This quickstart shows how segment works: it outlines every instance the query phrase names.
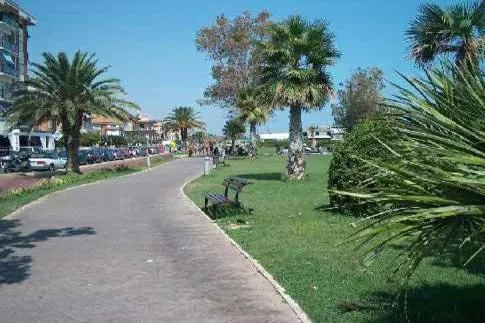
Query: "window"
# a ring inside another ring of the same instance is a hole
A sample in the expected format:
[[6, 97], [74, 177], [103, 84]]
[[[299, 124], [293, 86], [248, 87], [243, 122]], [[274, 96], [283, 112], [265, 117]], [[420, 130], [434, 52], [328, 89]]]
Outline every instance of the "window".
[[6, 99], [10, 99], [11, 97], [11, 84], [7, 82], [3, 81], [0, 81], [0, 97]]
[[321, 135], [320, 134], [320, 132], [318, 131], [314, 134], [317, 136]]

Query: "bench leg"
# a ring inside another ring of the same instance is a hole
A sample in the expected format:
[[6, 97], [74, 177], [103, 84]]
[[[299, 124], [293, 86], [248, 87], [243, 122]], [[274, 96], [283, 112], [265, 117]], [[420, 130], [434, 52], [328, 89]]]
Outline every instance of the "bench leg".
[[205, 206], [204, 208], [207, 212], [208, 208], [208, 199], [209, 198], [205, 197], [205, 205], [204, 203]]

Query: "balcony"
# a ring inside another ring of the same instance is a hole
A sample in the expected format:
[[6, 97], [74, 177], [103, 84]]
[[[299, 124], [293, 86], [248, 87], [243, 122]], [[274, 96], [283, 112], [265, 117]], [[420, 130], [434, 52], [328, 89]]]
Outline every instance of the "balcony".
[[17, 69], [16, 69], [12, 66], [8, 64], [0, 64], [0, 74], [6, 74], [14, 77], [18, 77], [19, 75], [19, 73]]
[[18, 53], [18, 46], [10, 41], [6, 39], [1, 39], [0, 42], [0, 47], [2, 47], [7, 50], [16, 54]]
[[19, 24], [17, 20], [8, 15], [4, 13], [1, 13], [0, 16], [0, 25], [6, 26], [4, 25], [6, 25], [12, 28], [17, 29], [19, 28]]

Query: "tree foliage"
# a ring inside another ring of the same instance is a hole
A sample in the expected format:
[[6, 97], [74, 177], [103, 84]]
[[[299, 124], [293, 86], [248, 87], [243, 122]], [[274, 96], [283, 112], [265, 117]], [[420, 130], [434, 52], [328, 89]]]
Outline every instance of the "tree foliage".
[[421, 6], [417, 18], [411, 22], [406, 34], [411, 45], [411, 55], [419, 63], [427, 63], [433, 61], [436, 56], [443, 54], [451, 54], [455, 56], [457, 62], [462, 62], [468, 59], [472, 61], [477, 61], [478, 57], [483, 56], [485, 48], [485, 1], [478, 1], [468, 4], [466, 3], [456, 4], [443, 8], [436, 4], [426, 4]]
[[266, 123], [272, 111], [267, 103], [255, 87], [249, 87], [251, 88], [246, 88], [241, 91], [238, 96], [238, 100], [236, 106], [237, 108], [235, 112], [237, 118], [249, 124], [250, 128], [250, 140], [249, 155], [253, 157], [256, 156], [257, 150], [257, 126]]
[[294, 16], [280, 23], [271, 24], [268, 29], [269, 39], [259, 43], [258, 54], [262, 62], [262, 75], [261, 79], [262, 87], [273, 107], [282, 108], [290, 107], [290, 144], [288, 158], [288, 175], [291, 180], [303, 180], [305, 169], [305, 162], [303, 154], [301, 111], [320, 110], [327, 101], [333, 90], [331, 79], [326, 69], [329, 65], [333, 65], [335, 61], [340, 55], [334, 45], [334, 35], [330, 32], [326, 23], [318, 20], [313, 22], [309, 22], [298, 16]]
[[[399, 139], [399, 136], [391, 129], [391, 120], [381, 119], [373, 119], [357, 125], [345, 135], [343, 140], [334, 144], [332, 148], [332, 158], [329, 169], [329, 174], [328, 185], [329, 191], [336, 190], [340, 191], [357, 188], [363, 185], [370, 185], [365, 181], [371, 177], [375, 170], [372, 166], [364, 161], [365, 159], [380, 160], [388, 158], [393, 155], [388, 150], [384, 149], [380, 141], [384, 140], [389, 143]], [[352, 196], [330, 193], [330, 205], [346, 215], [364, 217], [377, 213], [377, 211], [385, 209], [385, 205], [377, 203], [359, 203], [358, 199]]]
[[234, 108], [236, 104], [239, 91], [247, 86], [255, 84], [259, 73], [259, 64], [257, 56], [253, 55], [255, 48], [256, 41], [261, 40], [265, 38], [270, 15], [268, 11], [263, 11], [254, 17], [247, 11], [231, 20], [223, 15], [218, 17], [213, 25], [208, 27], [203, 27], [198, 33], [196, 39], [197, 50], [206, 53], [209, 58], [213, 63], [212, 70], [212, 76], [215, 82], [206, 89], [204, 93], [204, 99], [200, 101], [202, 104], [211, 105], [215, 104], [225, 108]]
[[99, 79], [108, 72], [108, 67], [100, 68], [94, 54], [77, 51], [71, 61], [66, 53], [62, 52], [56, 55], [48, 53], [43, 53], [44, 62], [40, 64], [33, 64], [32, 77], [17, 85], [18, 89], [14, 93], [15, 99], [10, 117], [10, 123], [37, 122], [43, 119], [49, 119], [61, 125], [68, 154], [68, 169], [79, 173], [78, 149], [80, 144], [80, 132], [84, 117], [88, 114], [92, 114], [115, 118], [121, 120], [127, 120], [129, 116], [129, 109], [139, 109], [138, 106], [124, 97], [125, 93], [118, 79], [111, 78]]
[[387, 103], [390, 108], [401, 111], [402, 115], [396, 118], [395, 130], [399, 133], [401, 140], [391, 143], [382, 140], [382, 149], [387, 149], [393, 157], [383, 160], [368, 158], [364, 161], [376, 171], [366, 180], [370, 185], [362, 185], [351, 190], [335, 193], [358, 198], [365, 202], [387, 203], [393, 206], [387, 210], [369, 217], [362, 223], [362, 228], [355, 234], [354, 238], [372, 246], [368, 255], [369, 261], [375, 258], [385, 248], [395, 243], [401, 243], [405, 248], [396, 261], [396, 268], [408, 278], [425, 257], [439, 254], [442, 250], [463, 256], [465, 264], [475, 259], [485, 247], [485, 156], [485, 74], [475, 64], [454, 65], [448, 62], [444, 67], [428, 70], [424, 79], [405, 79], [411, 88], [400, 87], [398, 96]]
[[344, 87], [337, 91], [338, 103], [332, 105], [332, 114], [335, 120], [337, 126], [350, 130], [359, 123], [367, 120], [378, 115], [382, 108], [380, 104], [382, 103], [381, 91], [384, 87], [383, 80], [383, 73], [379, 68], [361, 69], [359, 68], [344, 85]]
[[188, 137], [188, 131], [191, 129], [205, 129], [206, 125], [200, 118], [198, 113], [191, 107], [178, 107], [174, 108], [165, 120], [168, 129], [174, 130], [180, 132], [182, 142], [186, 145]]
[[244, 122], [237, 118], [232, 118], [234, 119], [227, 120], [224, 126], [223, 130], [223, 134], [228, 138], [232, 140], [232, 146], [236, 145], [235, 144], [235, 141], [246, 132], [246, 128], [244, 124]]

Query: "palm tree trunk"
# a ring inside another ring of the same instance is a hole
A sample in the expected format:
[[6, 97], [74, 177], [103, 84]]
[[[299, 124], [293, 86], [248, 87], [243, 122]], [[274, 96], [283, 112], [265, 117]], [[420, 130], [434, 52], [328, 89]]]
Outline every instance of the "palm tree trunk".
[[257, 132], [256, 126], [256, 122], [252, 121], [254, 122], [250, 122], [250, 138], [249, 153], [249, 157], [256, 157], [257, 153], [256, 130]]
[[231, 139], [231, 153], [234, 154], [235, 150], [236, 139], [237, 138], [233, 137]]
[[186, 128], [182, 128], [181, 131], [181, 139], [183, 143], [183, 148], [185, 152], [187, 149], [187, 130]]
[[287, 168], [289, 180], [303, 180], [305, 173], [305, 160], [303, 152], [302, 129], [302, 121], [301, 116], [302, 110], [301, 106], [292, 106], [290, 109], [289, 141], [288, 163]]
[[67, 166], [67, 171], [69, 172], [73, 172], [79, 174], [81, 174], [80, 168], [79, 166], [78, 151], [80, 143], [80, 135], [75, 133], [71, 133], [73, 134], [67, 134], [66, 143], [67, 141], [67, 153], [68, 157]]

